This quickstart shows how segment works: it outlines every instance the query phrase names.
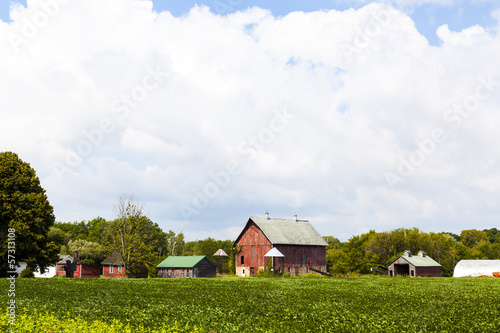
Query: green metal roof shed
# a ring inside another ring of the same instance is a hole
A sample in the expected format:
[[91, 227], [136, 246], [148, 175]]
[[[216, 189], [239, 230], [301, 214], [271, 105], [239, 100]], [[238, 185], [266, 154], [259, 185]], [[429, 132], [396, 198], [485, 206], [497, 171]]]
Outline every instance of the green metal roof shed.
[[156, 266], [158, 269], [158, 273], [160, 277], [214, 277], [216, 274], [216, 265], [206, 256], [170, 256]]
[[390, 277], [400, 275], [414, 277], [441, 277], [441, 265], [432, 258], [427, 256], [424, 251], [419, 251], [418, 255], [412, 255], [409, 251], [405, 251], [403, 255], [401, 255], [393, 261], [388, 265], [388, 273]]

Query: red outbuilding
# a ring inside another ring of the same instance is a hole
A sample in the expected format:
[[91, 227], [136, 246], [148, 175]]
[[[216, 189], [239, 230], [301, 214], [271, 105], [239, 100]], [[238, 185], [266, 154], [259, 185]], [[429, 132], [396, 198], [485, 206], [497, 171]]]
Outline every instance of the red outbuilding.
[[124, 269], [124, 262], [122, 258], [119, 254], [115, 253], [102, 260], [101, 264], [103, 265], [103, 278], [148, 278], [148, 270], [144, 265], [134, 271], [127, 274]]
[[[77, 264], [75, 268], [76, 268], [73, 274], [74, 278], [100, 278], [100, 268], [88, 265], [82, 264]], [[59, 276], [66, 276], [65, 266], [67, 266], [67, 261], [73, 262], [73, 256], [67, 255], [61, 260], [57, 263], [56, 268], [56, 274]]]
[[[260, 270], [266, 270], [272, 260], [276, 271], [283, 271], [293, 275], [302, 275], [315, 270], [326, 272], [326, 248], [328, 244], [310, 223], [305, 220], [298, 220], [296, 214], [294, 219], [285, 219], [271, 218], [266, 212], [266, 217], [250, 217], [234, 244], [240, 250], [236, 257], [236, 276], [252, 276]], [[281, 255], [273, 258], [264, 256], [273, 248], [277, 248]]]

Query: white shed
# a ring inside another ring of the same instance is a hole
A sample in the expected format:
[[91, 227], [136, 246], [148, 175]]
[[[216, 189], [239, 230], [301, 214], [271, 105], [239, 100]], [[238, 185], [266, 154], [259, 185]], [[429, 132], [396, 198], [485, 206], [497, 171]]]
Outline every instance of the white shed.
[[493, 276], [493, 272], [500, 272], [500, 260], [460, 260], [455, 267], [453, 277], [468, 277], [489, 276]]

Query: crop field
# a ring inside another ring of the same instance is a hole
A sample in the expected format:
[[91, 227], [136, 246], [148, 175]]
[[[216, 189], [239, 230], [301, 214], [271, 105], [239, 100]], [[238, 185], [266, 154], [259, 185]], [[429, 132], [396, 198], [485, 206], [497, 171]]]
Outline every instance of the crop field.
[[[16, 323], [14, 332], [243, 332], [471, 332], [500, 332], [500, 278], [323, 278], [304, 277], [292, 278], [146, 279], [16, 279]], [[8, 281], [4, 279], [0, 280], [1, 299], [6, 308], [10, 299], [7, 295]], [[8, 332], [11, 328], [5, 310], [0, 317], [0, 332]]]

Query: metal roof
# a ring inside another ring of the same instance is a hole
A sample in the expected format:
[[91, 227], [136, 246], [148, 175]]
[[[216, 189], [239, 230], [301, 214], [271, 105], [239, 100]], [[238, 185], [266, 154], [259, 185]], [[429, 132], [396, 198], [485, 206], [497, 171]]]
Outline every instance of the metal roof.
[[409, 255], [401, 255], [395, 260], [388, 265], [390, 265], [395, 261], [400, 258], [404, 259], [412, 265], [416, 267], [430, 267], [441, 266], [440, 264], [430, 257], [429, 258], [426, 254], [425, 256], [413, 255], [407, 256]]
[[250, 219], [259, 227], [272, 244], [303, 245], [311, 245], [328, 246], [328, 244], [311, 224], [308, 220], [283, 219], [260, 217], [250, 217]]
[[116, 253], [113, 254], [105, 258], [101, 263], [103, 265], [111, 265], [115, 264], [119, 265], [123, 265], [124, 263], [123, 258], [122, 260], [121, 256]]
[[277, 248], [273, 248], [265, 254], [264, 257], [284, 257], [284, 256]]
[[226, 252], [222, 249], [218, 249], [213, 255], [214, 256], [228, 256]]
[[205, 258], [209, 259], [205, 256], [170, 256], [166, 258], [166, 259], [156, 266], [158, 268], [189, 268], [193, 267], [197, 264], [203, 259]]
[[60, 254], [58, 255], [59, 257], [59, 262], [58, 260], [57, 264], [66, 264], [66, 260], [70, 260], [70, 262], [73, 262], [73, 257], [70, 255], [64, 255]]
[[489, 276], [493, 276], [493, 272], [500, 272], [500, 260], [460, 260], [455, 267], [453, 277], [466, 277], [468, 276], [475, 277], [484, 275]]

